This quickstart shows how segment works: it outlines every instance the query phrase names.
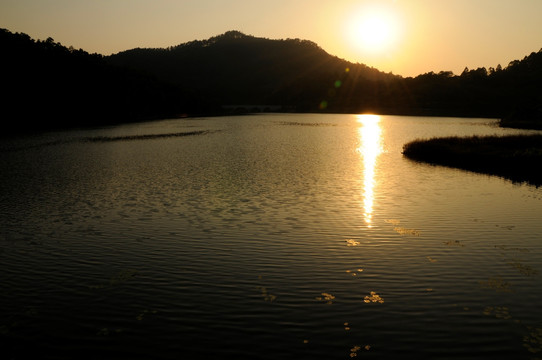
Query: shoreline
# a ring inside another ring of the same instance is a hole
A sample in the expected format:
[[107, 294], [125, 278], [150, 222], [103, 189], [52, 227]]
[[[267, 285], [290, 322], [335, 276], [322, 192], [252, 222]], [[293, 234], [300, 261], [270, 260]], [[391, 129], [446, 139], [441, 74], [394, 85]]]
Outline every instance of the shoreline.
[[542, 134], [528, 135], [486, 136], [457, 137], [447, 137], [415, 140], [403, 145], [403, 155], [411, 160], [466, 170], [474, 172], [503, 177], [515, 183], [527, 183], [537, 187], [542, 185], [542, 174], [538, 165], [542, 163]]

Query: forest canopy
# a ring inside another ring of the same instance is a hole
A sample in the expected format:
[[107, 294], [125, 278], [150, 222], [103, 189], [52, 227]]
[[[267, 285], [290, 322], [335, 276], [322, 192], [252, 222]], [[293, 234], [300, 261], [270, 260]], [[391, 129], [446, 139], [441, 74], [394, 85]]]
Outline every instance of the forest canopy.
[[37, 41], [24, 34], [0, 30], [0, 46], [2, 50], [2, 74], [6, 91], [1, 112], [3, 120], [16, 124], [20, 119], [36, 129], [58, 126], [85, 126], [116, 122], [189, 115], [227, 114], [238, 108], [272, 109], [285, 112], [326, 112], [349, 113], [373, 112], [383, 114], [484, 117], [501, 118], [519, 127], [523, 121], [542, 125], [542, 49], [504, 67], [467, 69], [457, 76], [449, 71], [433, 72], [406, 78], [332, 56], [311, 41], [296, 39], [273, 40], [246, 35], [235, 30], [203, 41], [193, 41], [168, 48], [152, 49], [137, 48], [109, 56], [92, 54], [56, 43], [52, 38]]

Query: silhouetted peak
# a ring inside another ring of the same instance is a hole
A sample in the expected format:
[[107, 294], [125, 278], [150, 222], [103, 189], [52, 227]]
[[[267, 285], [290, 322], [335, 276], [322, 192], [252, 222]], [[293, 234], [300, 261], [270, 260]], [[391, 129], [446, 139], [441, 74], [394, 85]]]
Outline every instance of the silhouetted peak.
[[229, 43], [243, 41], [250, 39], [255, 39], [255, 37], [248, 35], [236, 30], [232, 30], [226, 32], [223, 34], [209, 38], [209, 39], [202, 42], [204, 46], [208, 46], [218, 44], [225, 43]]
[[235, 30], [230, 30], [232, 31], [228, 31], [223, 34], [216, 37], [216, 38], [225, 39], [238, 39], [247, 38], [251, 37], [239, 31]]

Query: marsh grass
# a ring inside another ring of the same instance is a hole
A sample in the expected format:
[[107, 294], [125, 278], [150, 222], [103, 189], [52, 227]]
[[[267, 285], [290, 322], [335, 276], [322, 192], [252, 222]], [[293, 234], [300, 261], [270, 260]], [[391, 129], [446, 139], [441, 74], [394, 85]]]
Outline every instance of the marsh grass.
[[538, 186], [542, 185], [542, 172], [540, 168], [542, 161], [542, 135], [530, 135], [451, 137], [436, 138], [425, 140], [416, 140], [403, 145], [403, 155], [413, 160], [425, 162], [436, 165], [441, 165], [504, 177], [516, 182], [526, 182]]

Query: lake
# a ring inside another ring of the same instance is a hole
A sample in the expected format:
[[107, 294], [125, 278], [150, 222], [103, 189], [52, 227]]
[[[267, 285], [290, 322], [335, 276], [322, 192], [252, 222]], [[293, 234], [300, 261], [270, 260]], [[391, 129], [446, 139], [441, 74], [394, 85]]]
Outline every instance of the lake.
[[306, 114], [264, 114], [251, 116], [178, 119], [14, 137], [0, 142], [0, 337], [4, 359], [22, 359], [38, 352], [40, 359], [212, 359], [352, 359], [449, 359], [542, 358], [542, 189], [496, 177], [414, 162], [401, 156], [402, 145], [414, 139], [454, 135], [487, 135], [529, 132], [498, 128], [495, 119], [476, 119]]

